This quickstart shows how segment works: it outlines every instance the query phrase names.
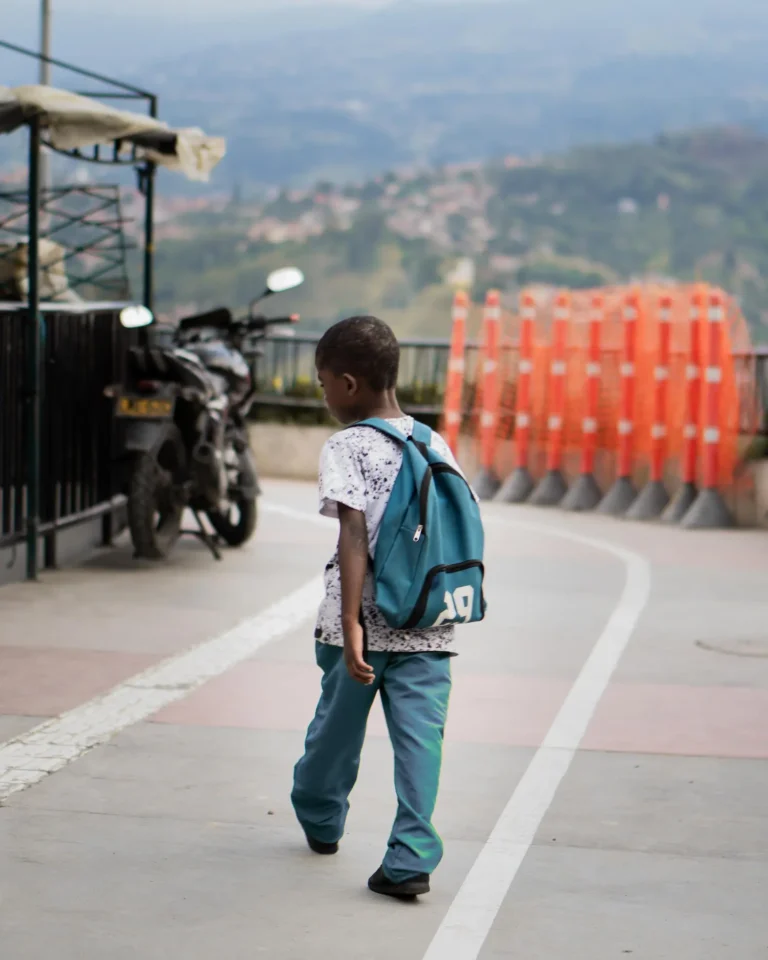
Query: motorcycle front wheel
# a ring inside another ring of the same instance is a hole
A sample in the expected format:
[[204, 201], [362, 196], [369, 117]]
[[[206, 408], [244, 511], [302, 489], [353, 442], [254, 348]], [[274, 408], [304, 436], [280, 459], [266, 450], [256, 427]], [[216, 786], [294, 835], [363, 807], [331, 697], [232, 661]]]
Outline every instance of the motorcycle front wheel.
[[146, 452], [138, 455], [132, 475], [128, 500], [128, 518], [130, 533], [136, 556], [154, 560], [166, 559], [180, 535], [184, 503], [178, 492], [183, 481], [186, 457], [181, 434], [175, 425], [169, 424], [154, 452]]
[[256, 498], [242, 499], [232, 502], [227, 513], [216, 511], [209, 511], [207, 515], [216, 533], [231, 547], [239, 547], [246, 543], [252, 536], [257, 524], [257, 505]]

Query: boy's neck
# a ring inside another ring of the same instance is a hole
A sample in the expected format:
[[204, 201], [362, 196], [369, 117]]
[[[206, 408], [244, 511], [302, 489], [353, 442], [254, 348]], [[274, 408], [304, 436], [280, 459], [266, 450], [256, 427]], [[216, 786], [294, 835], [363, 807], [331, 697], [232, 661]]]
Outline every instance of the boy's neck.
[[394, 390], [390, 391], [386, 391], [372, 399], [370, 406], [366, 405], [365, 415], [358, 419], [398, 419], [404, 417], [405, 415], [400, 407]]

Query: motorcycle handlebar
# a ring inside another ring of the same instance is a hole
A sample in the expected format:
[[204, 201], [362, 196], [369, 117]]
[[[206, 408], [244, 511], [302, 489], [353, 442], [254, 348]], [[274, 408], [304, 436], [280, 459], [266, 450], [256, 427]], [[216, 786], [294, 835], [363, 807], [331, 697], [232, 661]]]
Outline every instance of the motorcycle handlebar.
[[182, 319], [177, 327], [181, 330], [197, 329], [206, 327], [220, 329], [228, 329], [232, 324], [233, 320], [232, 315], [230, 310], [226, 308], [218, 308], [207, 312]]
[[185, 318], [178, 323], [178, 332], [182, 334], [204, 329], [225, 331], [231, 335], [246, 333], [253, 333], [266, 332], [268, 327], [293, 324], [298, 322], [300, 318], [299, 314], [277, 317], [252, 317], [248, 319], [238, 320], [234, 319], [230, 310], [226, 308], [219, 308], [208, 312]]
[[300, 318], [299, 314], [293, 314], [289, 316], [275, 317], [269, 318], [261, 317], [251, 318], [247, 324], [247, 330], [252, 331], [263, 330], [270, 326], [292, 324], [298, 322]]

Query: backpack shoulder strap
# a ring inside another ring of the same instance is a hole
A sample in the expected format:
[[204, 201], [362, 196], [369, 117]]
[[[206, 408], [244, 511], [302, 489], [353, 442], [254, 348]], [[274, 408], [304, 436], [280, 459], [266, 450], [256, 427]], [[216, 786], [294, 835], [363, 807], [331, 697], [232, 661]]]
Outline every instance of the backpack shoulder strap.
[[384, 419], [375, 418], [371, 418], [349, 425], [348, 429], [355, 427], [369, 427], [376, 430], [403, 445], [407, 443], [407, 437], [398, 429]]
[[432, 438], [432, 430], [424, 424], [418, 421], [414, 421], [414, 425], [412, 435], [413, 440], [418, 444], [422, 444], [427, 446], [431, 446]]

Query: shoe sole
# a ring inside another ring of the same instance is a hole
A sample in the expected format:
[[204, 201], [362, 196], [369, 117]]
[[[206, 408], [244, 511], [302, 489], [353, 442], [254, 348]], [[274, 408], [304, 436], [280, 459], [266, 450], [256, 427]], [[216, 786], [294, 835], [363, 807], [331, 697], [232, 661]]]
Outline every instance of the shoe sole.
[[398, 885], [397, 889], [387, 888], [369, 884], [369, 889], [376, 894], [389, 897], [394, 899], [410, 901], [427, 894], [431, 891], [428, 883], [418, 882], [420, 883], [406, 883]]
[[337, 854], [339, 850], [339, 843], [331, 844], [324, 844], [311, 838], [305, 834], [308, 846], [311, 851], [317, 855], [324, 856], [331, 856]]

